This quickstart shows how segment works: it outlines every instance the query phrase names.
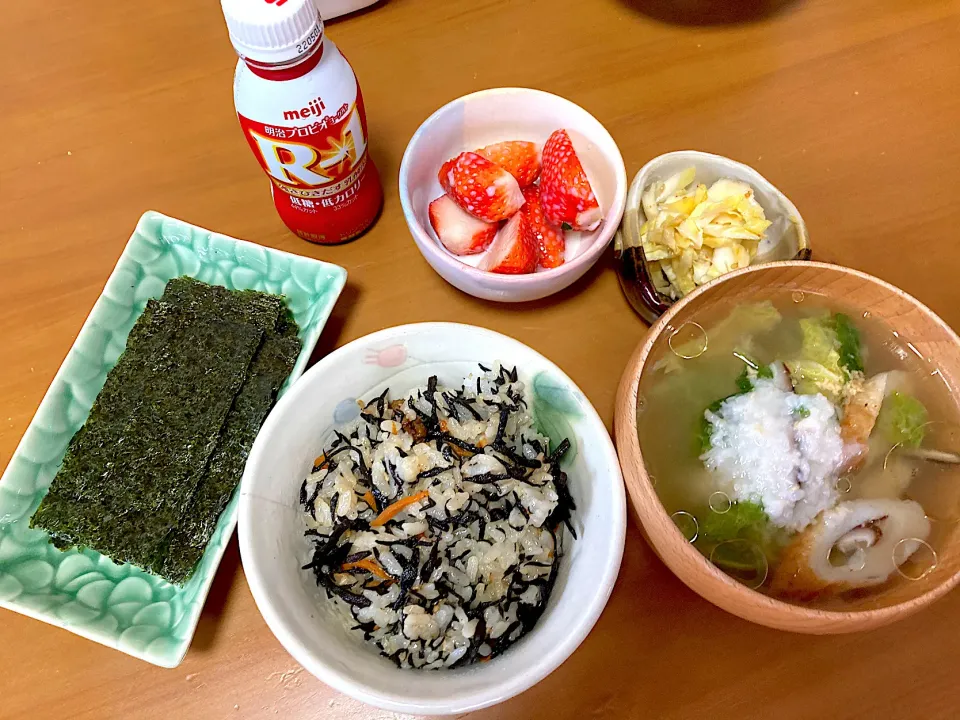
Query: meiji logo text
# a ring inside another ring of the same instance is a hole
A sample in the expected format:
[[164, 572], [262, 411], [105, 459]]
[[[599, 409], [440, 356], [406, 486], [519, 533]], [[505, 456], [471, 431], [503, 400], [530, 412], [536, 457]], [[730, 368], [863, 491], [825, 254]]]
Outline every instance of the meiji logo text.
[[325, 105], [319, 97], [309, 102], [304, 108], [283, 111], [283, 118], [286, 120], [291, 120], [307, 118], [316, 116], [317, 117], [321, 116], [325, 110]]

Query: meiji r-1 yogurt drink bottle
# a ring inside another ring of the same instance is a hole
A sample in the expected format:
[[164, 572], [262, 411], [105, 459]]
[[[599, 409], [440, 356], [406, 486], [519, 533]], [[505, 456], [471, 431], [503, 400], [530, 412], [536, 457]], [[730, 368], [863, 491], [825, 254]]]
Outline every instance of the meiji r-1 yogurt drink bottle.
[[332, 245], [350, 240], [365, 231], [377, 218], [383, 199], [379, 176], [368, 152], [366, 116], [359, 86], [351, 66], [326, 34], [313, 0], [221, 0], [231, 41], [240, 57], [234, 79], [234, 100], [239, 122], [254, 155], [271, 180], [273, 200], [280, 217], [290, 230], [307, 241]]

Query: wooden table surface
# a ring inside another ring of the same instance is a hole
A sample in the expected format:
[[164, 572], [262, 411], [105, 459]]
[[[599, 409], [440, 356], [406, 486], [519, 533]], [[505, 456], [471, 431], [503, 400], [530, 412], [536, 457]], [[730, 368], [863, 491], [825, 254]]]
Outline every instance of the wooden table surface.
[[[0, 42], [0, 370], [0, 467], [7, 462], [142, 212], [150, 208], [238, 237], [343, 265], [349, 272], [348, 286], [321, 341], [320, 353], [379, 328], [414, 321], [445, 320], [479, 324], [513, 335], [555, 361], [574, 378], [609, 424], [620, 370], [646, 329], [620, 295], [610, 255], [572, 289], [543, 301], [514, 307], [477, 301], [447, 286], [422, 260], [403, 222], [395, 179], [406, 142], [425, 116], [454, 97], [483, 88], [511, 85], [538, 87], [570, 98], [597, 116], [619, 142], [630, 177], [651, 157], [675, 149], [700, 149], [730, 156], [755, 166], [793, 199], [808, 221], [815, 257], [874, 273], [919, 297], [955, 327], [960, 327], [960, 212], [955, 181], [960, 160], [960, 3], [955, 0], [513, 0], [386, 0], [371, 11], [329, 24], [328, 31], [355, 66], [367, 101], [373, 156], [383, 175], [387, 205], [374, 230], [344, 247], [315, 247], [288, 234], [273, 210], [267, 186], [237, 127], [231, 96], [234, 57], [216, 2], [49, 1], [4, 3]], [[631, 526], [620, 576], [610, 603], [588, 640], [559, 670], [524, 695], [470, 718], [954, 718], [960, 714], [958, 592], [899, 625], [860, 636], [807, 638], [755, 627], [710, 606], [672, 577]], [[234, 541], [228, 549], [187, 657], [177, 670], [161, 669], [13, 612], [0, 611], [0, 718], [323, 718], [331, 720], [398, 718], [340, 695], [301, 670], [269, 632], [250, 596]]]

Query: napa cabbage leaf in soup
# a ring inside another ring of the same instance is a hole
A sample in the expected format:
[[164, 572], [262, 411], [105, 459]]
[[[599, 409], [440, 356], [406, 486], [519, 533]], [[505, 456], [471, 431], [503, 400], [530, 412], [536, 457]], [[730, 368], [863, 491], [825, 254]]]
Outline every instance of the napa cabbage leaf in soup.
[[836, 404], [842, 396], [845, 385], [854, 377], [863, 373], [863, 365], [859, 333], [848, 316], [840, 313], [818, 317], [800, 319], [799, 324], [802, 336], [802, 345], [799, 358], [787, 361], [795, 391], [800, 394], [822, 394]]

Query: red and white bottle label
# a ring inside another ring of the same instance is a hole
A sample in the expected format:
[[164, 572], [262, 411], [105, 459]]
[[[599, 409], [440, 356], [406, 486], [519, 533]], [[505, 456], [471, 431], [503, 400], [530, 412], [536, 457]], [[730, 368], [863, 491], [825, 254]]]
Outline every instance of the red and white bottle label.
[[[273, 183], [275, 202], [282, 217], [299, 235], [315, 242], [336, 243], [352, 237], [370, 224], [378, 211], [382, 195], [376, 171], [368, 159], [366, 121], [362, 98], [358, 87], [355, 101], [342, 103], [334, 108], [327, 106], [322, 98], [317, 98], [301, 109], [284, 111], [284, 120], [300, 120], [298, 125], [266, 124], [238, 114], [240, 124], [255, 156]], [[291, 216], [300, 214], [300, 222]], [[278, 198], [278, 191], [287, 198]]]
[[[347, 190], [359, 180], [366, 162], [367, 142], [363, 119], [362, 99], [355, 103], [344, 103], [332, 113], [318, 118], [307, 124], [296, 126], [282, 126], [261, 123], [241, 115], [239, 119], [252, 150], [263, 168], [280, 190], [297, 197], [315, 199], [330, 199]], [[323, 112], [322, 101], [317, 101], [310, 105]], [[323, 206], [333, 206], [332, 202]]]

